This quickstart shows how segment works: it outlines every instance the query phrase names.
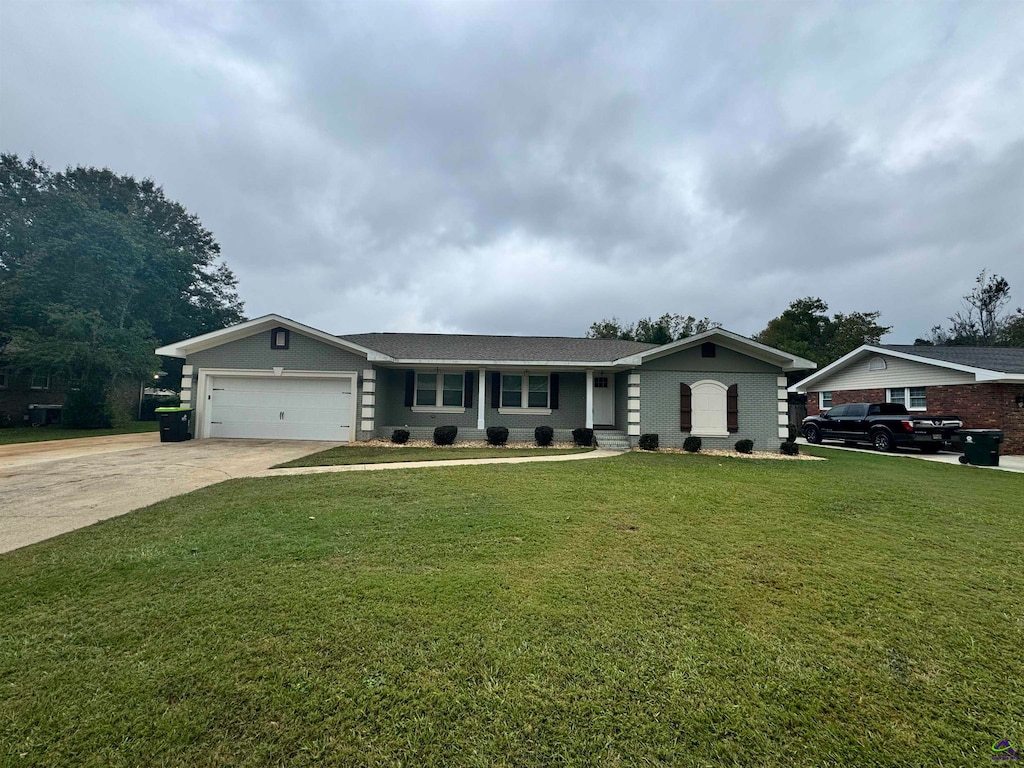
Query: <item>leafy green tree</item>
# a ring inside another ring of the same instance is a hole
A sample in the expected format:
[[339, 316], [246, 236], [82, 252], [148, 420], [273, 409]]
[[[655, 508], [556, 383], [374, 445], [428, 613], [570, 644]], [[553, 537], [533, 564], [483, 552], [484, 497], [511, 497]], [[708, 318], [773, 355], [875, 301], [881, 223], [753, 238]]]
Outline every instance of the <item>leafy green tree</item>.
[[856, 312], [848, 314], [838, 313], [828, 317], [828, 306], [821, 298], [808, 297], [794, 300], [780, 316], [770, 320], [765, 329], [753, 337], [757, 341], [809, 359], [822, 366], [832, 362], [863, 344], [877, 344], [892, 327], [878, 325], [879, 312]]
[[710, 330], [721, 325], [706, 317], [700, 318], [667, 313], [656, 319], [643, 318], [632, 324], [624, 325], [618, 318], [604, 319], [592, 324], [587, 334], [588, 338], [621, 339], [656, 344], [664, 344]]
[[1021, 346], [1024, 341], [1024, 311], [1019, 309], [1008, 317], [1003, 310], [1011, 300], [1010, 285], [1006, 279], [998, 275], [988, 275], [987, 270], [983, 270], [975, 279], [975, 287], [963, 297], [963, 308], [948, 318], [949, 326], [936, 325], [932, 327], [930, 340], [934, 345], [949, 346]]
[[56, 173], [34, 159], [23, 161], [13, 154], [0, 156], [0, 357], [16, 367], [44, 369], [63, 378], [80, 391], [101, 393], [125, 379], [137, 380], [158, 370], [161, 362], [152, 354], [154, 346], [213, 330], [244, 319], [234, 276], [220, 258], [220, 247], [194, 214], [168, 198], [154, 182], [118, 175], [107, 169], [77, 167]]

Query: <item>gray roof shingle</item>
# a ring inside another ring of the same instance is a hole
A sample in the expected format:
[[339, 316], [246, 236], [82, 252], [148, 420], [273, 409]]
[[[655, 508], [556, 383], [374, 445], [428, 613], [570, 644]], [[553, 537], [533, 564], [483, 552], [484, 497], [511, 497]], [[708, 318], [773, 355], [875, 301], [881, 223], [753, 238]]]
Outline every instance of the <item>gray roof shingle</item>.
[[609, 363], [617, 359], [653, 348], [657, 345], [631, 341], [564, 337], [503, 336], [414, 333], [365, 333], [339, 336], [343, 339], [398, 359], [409, 359], [540, 362], [545, 361]]
[[879, 346], [883, 348], [937, 360], [1005, 373], [1024, 373], [1024, 348], [1014, 347], [980, 347], [956, 346], [899, 345], [886, 344]]

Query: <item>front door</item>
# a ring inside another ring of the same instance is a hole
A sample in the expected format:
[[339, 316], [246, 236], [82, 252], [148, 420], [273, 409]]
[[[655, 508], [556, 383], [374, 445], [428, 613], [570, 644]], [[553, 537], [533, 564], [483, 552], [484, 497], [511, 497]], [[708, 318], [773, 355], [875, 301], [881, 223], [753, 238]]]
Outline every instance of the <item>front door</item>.
[[594, 375], [594, 426], [599, 427], [603, 426], [610, 427], [615, 427], [615, 380], [613, 375]]

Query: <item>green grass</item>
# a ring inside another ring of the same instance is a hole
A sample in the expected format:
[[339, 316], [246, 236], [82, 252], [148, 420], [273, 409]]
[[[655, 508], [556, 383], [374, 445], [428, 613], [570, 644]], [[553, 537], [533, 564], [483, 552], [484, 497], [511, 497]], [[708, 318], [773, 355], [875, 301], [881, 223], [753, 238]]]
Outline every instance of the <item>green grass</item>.
[[130, 423], [121, 427], [106, 429], [70, 429], [57, 426], [35, 427], [14, 427], [0, 429], [0, 445], [89, 437], [95, 437], [126, 434], [153, 432], [159, 431], [159, 424], [155, 421], [142, 421]]
[[98, 766], [547, 765], [852, 766], [988, 765], [996, 739], [1024, 742], [1024, 517], [1020, 513], [1024, 477], [1008, 473], [836, 451], [819, 451], [829, 462], [737, 461], [705, 456], [638, 454], [580, 462], [440, 468], [233, 480], [0, 557], [0, 764]]
[[401, 462], [491, 458], [505, 458], [523, 456], [556, 455], [588, 452], [590, 448], [534, 448], [462, 447], [458, 446], [444, 447], [389, 447], [357, 445], [338, 447], [311, 454], [275, 467], [279, 468]]

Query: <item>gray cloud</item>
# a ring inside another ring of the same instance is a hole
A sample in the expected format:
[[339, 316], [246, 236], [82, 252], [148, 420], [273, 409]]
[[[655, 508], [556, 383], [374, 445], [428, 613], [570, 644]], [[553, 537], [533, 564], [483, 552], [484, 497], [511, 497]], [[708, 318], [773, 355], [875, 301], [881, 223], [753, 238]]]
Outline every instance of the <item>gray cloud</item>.
[[910, 340], [950, 313], [983, 266], [1007, 276], [1024, 304], [1024, 77], [1024, 17], [1009, 3], [880, 4], [408, 3], [55, 3], [14, 1], [0, 8], [0, 147], [57, 165], [85, 162], [155, 179], [215, 231], [252, 315], [275, 310], [337, 332], [390, 329], [579, 334], [603, 314], [630, 318], [669, 311], [712, 316], [739, 332], [755, 332], [797, 295], [820, 295], [837, 311], [880, 309], [896, 340]]

